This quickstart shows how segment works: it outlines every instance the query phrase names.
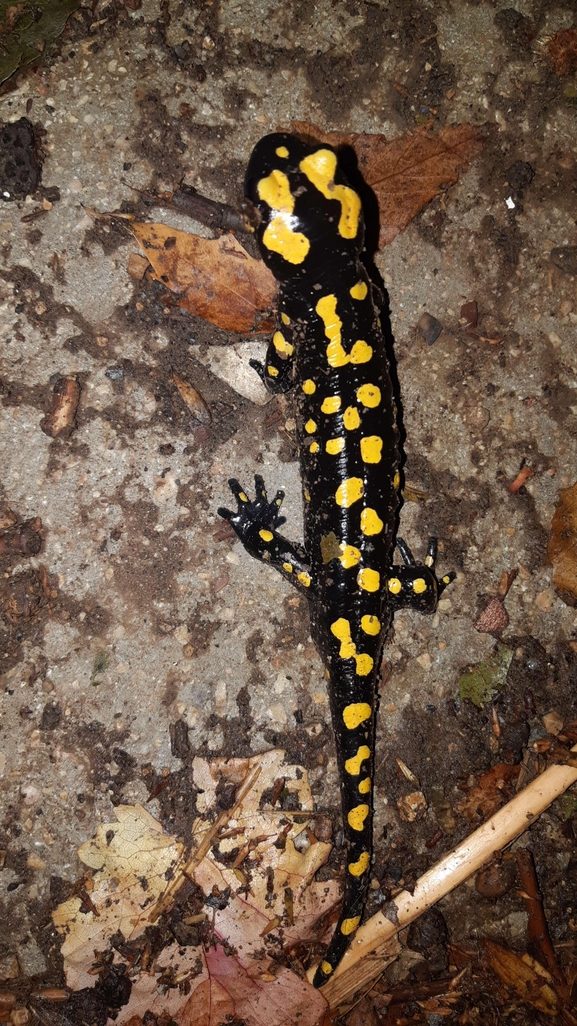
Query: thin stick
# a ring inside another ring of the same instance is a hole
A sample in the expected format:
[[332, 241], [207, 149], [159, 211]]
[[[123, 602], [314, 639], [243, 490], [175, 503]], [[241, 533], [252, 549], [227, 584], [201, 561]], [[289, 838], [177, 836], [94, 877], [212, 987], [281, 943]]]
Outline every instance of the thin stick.
[[[394, 921], [379, 911], [358, 930], [352, 943], [332, 977], [321, 990], [331, 1009], [351, 998], [359, 986], [367, 982], [366, 971], [361, 973], [359, 963], [364, 960], [363, 971], [370, 956], [373, 977], [382, 971], [382, 963], [373, 957], [375, 950], [390, 942], [395, 935], [457, 886], [479, 870], [482, 866], [523, 832], [558, 797], [577, 780], [577, 769], [568, 765], [553, 765], [521, 791], [505, 806], [444, 857], [418, 880], [413, 892], [403, 891], [386, 907], [390, 915], [393, 908]], [[306, 975], [311, 981], [315, 970], [313, 966]], [[570, 751], [577, 752], [577, 744]]]

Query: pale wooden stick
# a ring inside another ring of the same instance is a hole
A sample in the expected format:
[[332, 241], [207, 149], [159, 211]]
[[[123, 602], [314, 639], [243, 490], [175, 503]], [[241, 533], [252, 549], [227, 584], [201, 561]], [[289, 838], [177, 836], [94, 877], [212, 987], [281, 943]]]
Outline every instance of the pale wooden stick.
[[[577, 768], [567, 765], [555, 765], [550, 767], [521, 791], [509, 802], [422, 876], [418, 881], [413, 892], [403, 891], [387, 907], [395, 916], [395, 922], [379, 912], [360, 928], [334, 974], [321, 990], [331, 1009], [351, 998], [360, 985], [367, 982], [367, 972], [359, 973], [359, 963], [393, 938], [396, 934], [478, 870], [488, 861], [517, 837], [558, 797], [577, 780]], [[372, 959], [375, 978], [385, 966]], [[316, 967], [314, 967], [306, 974], [311, 981]], [[577, 744], [570, 751], [577, 752]]]

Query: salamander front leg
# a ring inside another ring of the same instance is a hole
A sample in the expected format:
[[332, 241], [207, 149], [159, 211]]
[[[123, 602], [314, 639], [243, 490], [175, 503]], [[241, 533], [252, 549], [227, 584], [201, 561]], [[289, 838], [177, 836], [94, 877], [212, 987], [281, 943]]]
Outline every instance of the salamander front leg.
[[456, 577], [455, 572], [449, 572], [439, 579], [434, 568], [437, 555], [437, 538], [429, 538], [426, 557], [423, 564], [417, 564], [408, 545], [401, 538], [397, 538], [397, 546], [403, 560], [403, 565], [390, 567], [387, 585], [390, 601], [393, 609], [409, 607], [425, 613], [431, 613], [435, 611], [439, 597], [445, 589]]
[[303, 588], [309, 595], [314, 589], [305, 552], [301, 547], [294, 545], [277, 533], [276, 528], [285, 522], [285, 518], [280, 516], [280, 510], [285, 493], [279, 489], [272, 501], [268, 500], [263, 478], [259, 475], [255, 475], [255, 498], [252, 502], [236, 479], [229, 479], [229, 485], [237, 501], [237, 513], [224, 508], [218, 508], [218, 514], [230, 523], [248, 553], [273, 567], [298, 588]]

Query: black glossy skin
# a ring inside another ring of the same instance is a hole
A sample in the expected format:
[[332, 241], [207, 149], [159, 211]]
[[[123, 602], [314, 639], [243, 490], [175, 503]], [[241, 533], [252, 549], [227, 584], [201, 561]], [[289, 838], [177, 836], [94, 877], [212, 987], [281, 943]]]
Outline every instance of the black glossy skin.
[[[425, 565], [416, 565], [408, 548], [398, 540], [404, 566], [391, 566], [398, 506], [398, 438], [392, 388], [377, 311], [373, 304], [370, 284], [359, 258], [364, 233], [359, 201], [340, 171], [330, 172], [336, 157], [329, 146], [307, 146], [288, 134], [273, 134], [262, 139], [254, 149], [247, 171], [246, 194], [262, 216], [256, 233], [263, 259], [280, 282], [279, 329], [269, 347], [265, 368], [253, 364], [271, 391], [295, 389], [298, 438], [305, 508], [304, 548], [286, 541], [278, 532], [282, 492], [269, 502], [261, 477], [256, 478], [256, 498], [252, 502], [236, 480], [229, 482], [238, 502], [237, 512], [219, 511], [233, 526], [249, 553], [273, 566], [310, 599], [311, 635], [326, 665], [340, 779], [347, 860], [342, 910], [331, 944], [315, 975], [315, 986], [323, 986], [347, 949], [363, 911], [370, 875], [376, 684], [383, 644], [394, 609], [405, 604], [429, 613], [434, 610], [439, 593], [454, 575], [437, 580], [434, 569], [436, 542], [430, 541]], [[340, 334], [334, 327], [337, 318], [341, 321]]]

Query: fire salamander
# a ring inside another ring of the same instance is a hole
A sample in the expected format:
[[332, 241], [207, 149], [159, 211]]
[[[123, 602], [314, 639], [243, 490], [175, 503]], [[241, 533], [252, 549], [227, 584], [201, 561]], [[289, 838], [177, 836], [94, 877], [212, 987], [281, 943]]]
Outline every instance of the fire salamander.
[[237, 512], [220, 509], [250, 554], [275, 568], [310, 600], [311, 634], [326, 667], [340, 778], [347, 865], [342, 909], [332, 941], [316, 972], [314, 986], [323, 986], [338, 965], [361, 920], [369, 882], [372, 851], [372, 786], [377, 682], [383, 644], [394, 610], [404, 605], [432, 613], [440, 593], [456, 575], [448, 574], [439, 580], [435, 574], [436, 540], [431, 538], [424, 565], [417, 565], [404, 541], [396, 539], [403, 565], [392, 565], [399, 498], [399, 442], [392, 387], [379, 318], [373, 302], [370, 282], [359, 259], [364, 232], [361, 202], [339, 168], [336, 151], [325, 145], [309, 146], [290, 135], [277, 133], [264, 137], [254, 149], [247, 170], [245, 191], [261, 218], [255, 233], [263, 259], [280, 283], [279, 324], [268, 349], [265, 367], [252, 363], [271, 392], [296, 391], [297, 427], [304, 496], [304, 547], [288, 542], [278, 531], [283, 491], [269, 501], [262, 477], [256, 476], [254, 501], [234, 478], [228, 483], [237, 501]]

